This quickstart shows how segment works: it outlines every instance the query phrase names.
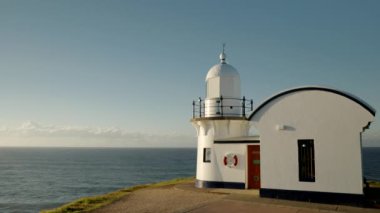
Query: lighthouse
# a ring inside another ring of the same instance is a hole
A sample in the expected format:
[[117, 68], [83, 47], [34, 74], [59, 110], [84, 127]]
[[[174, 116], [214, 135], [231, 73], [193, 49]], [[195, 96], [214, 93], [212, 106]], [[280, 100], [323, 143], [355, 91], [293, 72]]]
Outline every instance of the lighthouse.
[[244, 188], [244, 186], [235, 187], [235, 183], [241, 183], [246, 181], [241, 178], [245, 176], [243, 167], [245, 163], [242, 158], [244, 154], [240, 151], [238, 146], [219, 144], [217, 139], [227, 139], [240, 138], [248, 135], [250, 126], [245, 114], [252, 109], [252, 101], [248, 100], [241, 96], [241, 92], [240, 77], [238, 71], [231, 65], [227, 63], [227, 56], [223, 46], [223, 50], [219, 57], [220, 62], [210, 68], [206, 76], [206, 95], [204, 99], [200, 98], [197, 100], [193, 101], [193, 117], [191, 121], [196, 130], [198, 139], [197, 152], [196, 187], [201, 188], [213, 187]]
[[[241, 93], [240, 77], [238, 71], [228, 63], [224, 48], [219, 57], [220, 62], [210, 68], [206, 76], [206, 96], [193, 101], [193, 115], [191, 122], [197, 133], [197, 162], [195, 186], [199, 188], [231, 188], [259, 190], [260, 197], [280, 198], [302, 200], [315, 202], [338, 203], [358, 205], [366, 203], [363, 188], [363, 176], [361, 147], [364, 131], [369, 128], [375, 117], [376, 110], [367, 103], [355, 96], [345, 91], [319, 86], [305, 86], [288, 89], [273, 95], [259, 104], [253, 109], [251, 100], [247, 100]], [[250, 135], [250, 132], [256, 132], [260, 135]]]

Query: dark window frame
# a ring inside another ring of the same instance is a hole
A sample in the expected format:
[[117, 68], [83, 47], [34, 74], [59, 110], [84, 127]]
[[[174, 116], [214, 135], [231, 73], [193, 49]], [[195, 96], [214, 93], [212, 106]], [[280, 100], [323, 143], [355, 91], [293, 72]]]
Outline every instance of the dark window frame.
[[206, 152], [208, 149], [211, 153], [211, 148], [204, 148], [203, 151], [203, 162], [207, 163], [211, 163], [211, 155], [209, 159], [206, 159]]
[[315, 156], [314, 143], [314, 139], [299, 139], [298, 142], [298, 157], [299, 177], [299, 181], [302, 182], [315, 182]]

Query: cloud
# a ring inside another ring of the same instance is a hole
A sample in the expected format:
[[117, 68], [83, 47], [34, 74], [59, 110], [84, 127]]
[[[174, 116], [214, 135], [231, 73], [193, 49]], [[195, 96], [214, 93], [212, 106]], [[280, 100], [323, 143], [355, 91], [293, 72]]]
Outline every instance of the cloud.
[[[197, 141], [195, 134], [193, 135], [187, 135], [175, 133], [169, 134], [153, 134], [137, 132], [130, 132], [124, 129], [113, 127], [92, 127], [74, 126], [70, 125], [64, 126], [46, 125], [31, 121], [27, 121], [16, 127], [0, 126], [0, 146], [36, 146], [59, 147], [196, 147]], [[363, 146], [380, 146], [380, 132], [376, 131], [368, 132], [363, 133]]]
[[94, 147], [196, 147], [196, 141], [195, 136], [186, 135], [173, 133], [174, 134], [154, 134], [135, 132], [129, 132], [126, 130], [114, 127], [109, 127], [105, 128], [97, 127], [63, 126], [45, 125], [31, 121], [27, 121], [16, 127], [8, 127], [6, 126], [0, 127], [0, 146], [47, 146]]

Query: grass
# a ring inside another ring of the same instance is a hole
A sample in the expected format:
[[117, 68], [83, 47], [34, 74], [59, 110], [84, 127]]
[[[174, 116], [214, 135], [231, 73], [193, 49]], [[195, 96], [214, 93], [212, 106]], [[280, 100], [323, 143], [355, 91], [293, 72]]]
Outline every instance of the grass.
[[150, 188], [166, 186], [182, 183], [190, 182], [194, 180], [194, 176], [189, 178], [179, 178], [167, 181], [156, 183], [143, 185], [139, 185], [128, 188], [123, 189], [106, 194], [102, 195], [81, 198], [57, 208], [49, 210], [42, 210], [41, 213], [70, 213], [89, 212], [112, 203], [118, 200], [136, 190], [146, 188]]
[[370, 187], [373, 188], [380, 188], [380, 182], [374, 181], [367, 181]]

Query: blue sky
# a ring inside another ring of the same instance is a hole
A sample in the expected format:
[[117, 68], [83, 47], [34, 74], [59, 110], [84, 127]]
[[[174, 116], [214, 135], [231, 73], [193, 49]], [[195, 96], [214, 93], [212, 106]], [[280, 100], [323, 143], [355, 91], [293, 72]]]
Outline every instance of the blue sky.
[[[360, 97], [379, 111], [380, 107], [380, 12], [380, 1], [372, 0], [264, 1], [100, 1], [95, 0], [35, 1], [1, 0], [0, 5], [0, 93], [1, 101], [0, 128], [3, 139], [1, 145], [28, 145], [73, 146], [80, 142], [84, 146], [114, 146], [109, 140], [109, 131], [122, 135], [117, 146], [131, 146], [127, 141], [132, 137], [143, 146], [160, 146], [161, 142], [148, 145], [146, 137], [155, 137], [170, 141], [164, 146], [195, 146], [195, 132], [189, 122], [191, 115], [191, 101], [205, 93], [204, 78], [209, 68], [218, 62], [218, 56], [223, 42], [227, 43], [228, 62], [238, 69], [242, 79], [242, 93], [258, 104], [269, 96], [285, 89], [305, 85], [319, 85], [332, 87], [347, 91]], [[56, 135], [52, 138], [29, 133], [43, 129], [53, 132], [65, 130], [68, 135], [72, 129], [76, 133], [82, 131], [96, 133], [89, 139], [82, 135], [74, 140], [70, 137]], [[366, 145], [380, 145], [380, 125], [375, 122], [366, 133]], [[29, 131], [28, 134], [13, 136], [16, 131]]]

